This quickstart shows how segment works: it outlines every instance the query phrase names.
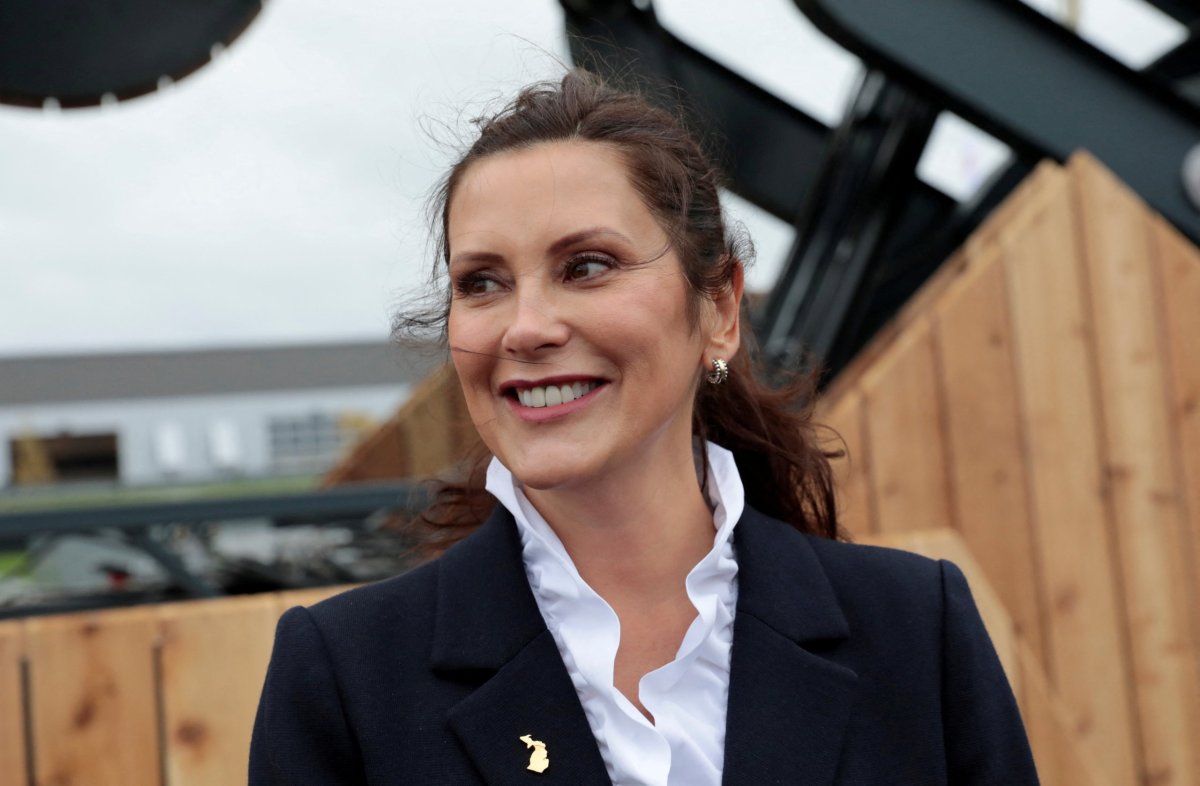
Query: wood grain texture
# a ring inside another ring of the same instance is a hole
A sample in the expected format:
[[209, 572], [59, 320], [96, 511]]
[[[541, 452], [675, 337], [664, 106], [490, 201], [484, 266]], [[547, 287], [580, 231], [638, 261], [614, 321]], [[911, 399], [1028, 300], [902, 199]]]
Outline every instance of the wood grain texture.
[[837, 513], [840, 527], [855, 538], [875, 532], [870, 485], [870, 458], [865, 437], [862, 398], [856, 390], [851, 390], [837, 401], [827, 412], [820, 410], [817, 416], [818, 421], [833, 429], [840, 439], [832, 439], [826, 447], [845, 451], [845, 455], [831, 461], [834, 470], [837, 501]]
[[438, 384], [423, 388], [421, 400], [412, 406], [410, 412], [403, 425], [404, 443], [407, 456], [407, 475], [418, 477], [432, 475], [452, 464], [457, 457], [459, 446], [453, 442], [457, 430], [453, 420], [456, 414], [453, 404], [456, 397], [460, 396], [457, 376], [447, 368], [440, 372], [437, 378]]
[[174, 604], [160, 608], [162, 637], [162, 686], [166, 769], [170, 786], [221, 786], [245, 781], [251, 731], [272, 645], [272, 631], [278, 613], [274, 596], [261, 595], [191, 603]]
[[1022, 715], [1041, 781], [1045, 786], [1117, 786], [1106, 777], [1096, 761], [1078, 742], [1072, 714], [1048, 682], [1042, 667], [1042, 661], [1028, 645], [1018, 641], [1017, 661], [1020, 674]]
[[999, 249], [993, 242], [976, 247], [969, 270], [934, 307], [935, 335], [945, 407], [945, 417], [950, 459], [949, 470], [954, 486], [955, 519], [964, 538], [1011, 615], [1018, 631], [1034, 650], [1044, 656], [1038, 570], [1024, 467], [1024, 447], [1017, 401], [1012, 336], [1007, 307], [1007, 289]]
[[1070, 166], [1082, 221], [1102, 403], [1106, 484], [1115, 524], [1130, 639], [1135, 693], [1142, 746], [1142, 783], [1193, 784], [1200, 782], [1200, 767], [1195, 742], [1200, 739], [1200, 692], [1194, 663], [1198, 653], [1191, 636], [1189, 615], [1188, 546], [1171, 446], [1171, 426], [1168, 407], [1166, 353], [1159, 341], [1159, 308], [1146, 208], [1091, 158], [1076, 156]]
[[1163, 220], [1155, 218], [1151, 223], [1153, 247], [1159, 263], [1156, 267], [1162, 307], [1162, 329], [1171, 370], [1168, 408], [1172, 425], [1173, 447], [1177, 455], [1176, 470], [1190, 546], [1191, 624], [1194, 642], [1200, 633], [1200, 351], [1196, 348], [1200, 332], [1200, 251]]
[[26, 747], [21, 665], [24, 649], [24, 642], [22, 622], [0, 622], [0, 783], [24, 786], [27, 782], [27, 772]]
[[152, 609], [134, 609], [79, 615], [29, 619], [26, 624], [36, 782], [37, 786], [161, 786], [154, 660], [157, 633]]
[[1041, 170], [1037, 190], [1026, 190], [1024, 203], [998, 235], [1006, 272], [1013, 329], [1020, 412], [1026, 447], [1036, 546], [1041, 560], [1048, 675], [1076, 717], [1078, 737], [1116, 783], [1136, 783], [1140, 772], [1123, 619], [1116, 590], [1121, 577], [1110, 544], [1112, 536], [1102, 490], [1098, 401], [1095, 389], [1095, 361], [1070, 182], [1061, 170]]
[[952, 525], [952, 517], [941, 425], [939, 394], [931, 336], [928, 319], [915, 321], [863, 376], [861, 388], [866, 410], [868, 451], [871, 458], [870, 487], [875, 502], [876, 526], [880, 532], [928, 529]]

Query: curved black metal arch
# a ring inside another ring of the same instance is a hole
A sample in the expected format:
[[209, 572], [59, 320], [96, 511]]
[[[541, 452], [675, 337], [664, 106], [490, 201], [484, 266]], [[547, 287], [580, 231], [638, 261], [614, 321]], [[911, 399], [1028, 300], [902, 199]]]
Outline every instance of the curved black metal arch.
[[214, 46], [229, 46], [261, 12], [262, 0], [190, 0], [170, 2], [159, 0], [56, 0], [52, 2], [0, 2], [0, 104], [41, 108], [48, 99], [55, 99], [63, 109], [99, 105], [108, 94], [121, 101], [157, 90], [163, 77], [178, 81], [211, 61]]

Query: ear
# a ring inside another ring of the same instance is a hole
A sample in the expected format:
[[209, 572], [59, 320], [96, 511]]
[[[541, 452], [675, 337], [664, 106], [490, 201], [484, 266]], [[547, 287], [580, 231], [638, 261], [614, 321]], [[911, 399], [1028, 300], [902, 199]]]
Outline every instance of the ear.
[[703, 361], [706, 367], [717, 357], [730, 362], [740, 347], [740, 317], [744, 283], [744, 271], [740, 262], [735, 262], [729, 285], [714, 300], [714, 312], [715, 318]]

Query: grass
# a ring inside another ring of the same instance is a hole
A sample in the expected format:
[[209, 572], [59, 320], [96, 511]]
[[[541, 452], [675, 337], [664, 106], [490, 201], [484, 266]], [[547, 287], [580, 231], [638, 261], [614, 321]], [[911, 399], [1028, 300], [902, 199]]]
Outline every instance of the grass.
[[318, 476], [287, 476], [221, 481], [212, 483], [110, 488], [82, 487], [73, 489], [69, 487], [50, 488], [0, 494], [0, 514], [149, 503], [174, 502], [207, 499], [294, 493], [316, 489]]
[[24, 552], [17, 551], [15, 552], [0, 552], [0, 577], [7, 578], [11, 578], [15, 576], [23, 575], [27, 566], [23, 564], [25, 559]]

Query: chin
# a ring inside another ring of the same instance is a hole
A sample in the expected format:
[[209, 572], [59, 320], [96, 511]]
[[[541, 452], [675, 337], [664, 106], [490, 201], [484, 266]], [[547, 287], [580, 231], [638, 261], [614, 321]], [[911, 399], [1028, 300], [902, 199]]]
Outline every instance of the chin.
[[538, 491], [548, 491], [571, 487], [584, 478], [589, 477], [589, 472], [560, 463], [542, 462], [540, 461], [532, 464], [522, 464], [510, 469], [521, 485], [526, 488]]
[[510, 455], [498, 454], [501, 460], [522, 486], [538, 491], [546, 491], [569, 488], [598, 475], [602, 473], [602, 468], [575, 449], [568, 448], [560, 451], [544, 449], [533, 455]]

